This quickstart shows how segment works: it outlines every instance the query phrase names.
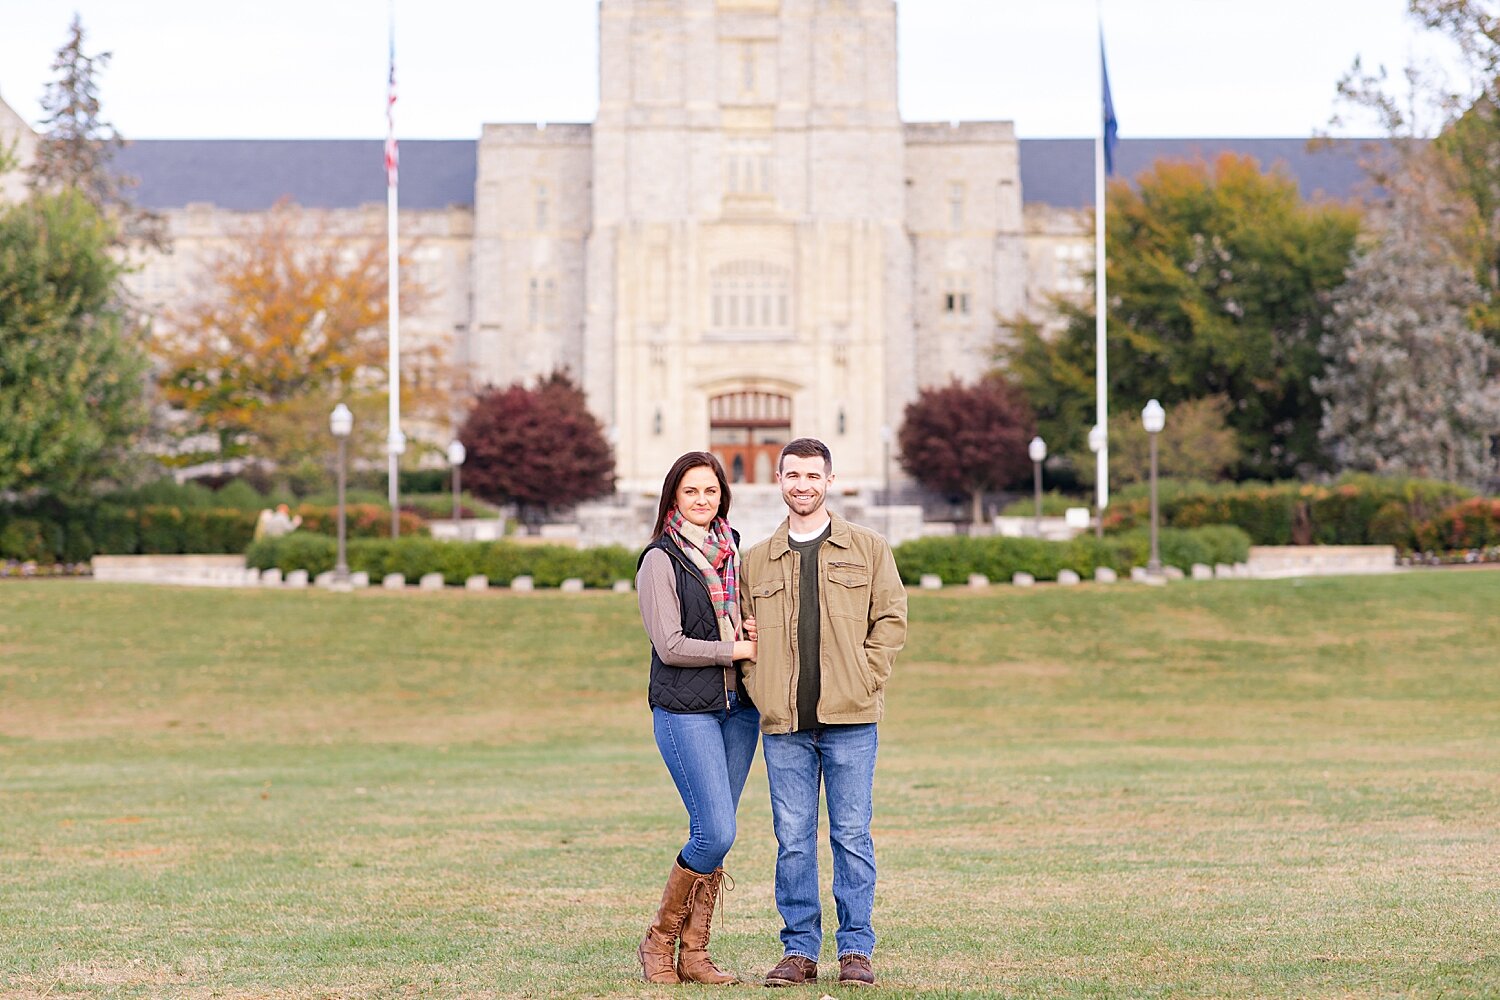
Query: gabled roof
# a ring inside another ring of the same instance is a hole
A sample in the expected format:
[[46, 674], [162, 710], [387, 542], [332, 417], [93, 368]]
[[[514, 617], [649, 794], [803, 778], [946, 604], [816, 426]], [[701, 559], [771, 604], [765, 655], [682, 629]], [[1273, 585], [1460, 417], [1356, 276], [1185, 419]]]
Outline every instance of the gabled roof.
[[[263, 211], [285, 196], [308, 208], [350, 208], [386, 200], [381, 140], [136, 140], [116, 155], [117, 167], [141, 181], [134, 197], [143, 208], [162, 210], [203, 202], [238, 211]], [[1122, 139], [1116, 151], [1117, 176], [1133, 177], [1162, 157], [1212, 160], [1226, 150], [1253, 156], [1267, 169], [1282, 163], [1297, 179], [1304, 196], [1346, 199], [1359, 195], [1367, 181], [1358, 161], [1369, 140], [1342, 140], [1311, 151], [1306, 139]], [[401, 142], [401, 207], [431, 210], [474, 205], [477, 143], [471, 140], [409, 140]], [[1068, 208], [1091, 206], [1093, 199], [1093, 141], [1089, 139], [1020, 139], [1019, 144], [1023, 201]]]
[[[1342, 200], [1364, 195], [1368, 181], [1359, 161], [1378, 140], [1352, 139], [1322, 143], [1318, 149], [1309, 149], [1309, 140], [1300, 138], [1225, 138], [1159, 139], [1121, 139], [1115, 151], [1115, 177], [1133, 178], [1159, 159], [1202, 159], [1210, 163], [1225, 151], [1253, 156], [1265, 171], [1282, 164], [1298, 182], [1305, 198], [1325, 197]], [[1022, 195], [1025, 202], [1064, 207], [1084, 207], [1093, 205], [1094, 140], [1090, 139], [1023, 139], [1019, 141]]]
[[[228, 210], [253, 211], [268, 209], [284, 196], [307, 208], [350, 208], [387, 199], [382, 140], [135, 140], [118, 153], [114, 162], [122, 172], [135, 176], [141, 182], [133, 194], [138, 205], [153, 210], [180, 208], [194, 202], [206, 202]], [[477, 142], [471, 140], [409, 140], [400, 142], [400, 207], [433, 210], [474, 204]]]

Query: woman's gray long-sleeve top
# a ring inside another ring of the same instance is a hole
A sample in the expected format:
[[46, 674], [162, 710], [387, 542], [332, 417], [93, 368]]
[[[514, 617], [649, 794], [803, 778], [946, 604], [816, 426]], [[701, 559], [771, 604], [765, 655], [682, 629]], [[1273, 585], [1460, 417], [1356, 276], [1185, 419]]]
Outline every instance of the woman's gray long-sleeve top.
[[[659, 550], [647, 552], [635, 579], [640, 610], [646, 633], [662, 662], [676, 667], [733, 666], [733, 640], [704, 640], [689, 638], [683, 634], [681, 603], [675, 584], [675, 576], [670, 556]], [[731, 620], [738, 635], [741, 624], [739, 607], [730, 607]], [[733, 671], [729, 675], [729, 685], [733, 688]]]

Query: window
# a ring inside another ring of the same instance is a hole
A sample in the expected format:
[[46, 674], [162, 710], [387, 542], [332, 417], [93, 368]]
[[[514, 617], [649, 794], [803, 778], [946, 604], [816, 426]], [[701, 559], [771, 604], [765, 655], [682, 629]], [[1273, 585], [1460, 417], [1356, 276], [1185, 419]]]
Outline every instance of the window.
[[961, 275], [948, 275], [945, 280], [945, 290], [942, 297], [942, 312], [949, 317], [969, 316], [971, 310], [971, 292], [968, 277]]
[[741, 78], [742, 91], [746, 94], [752, 94], [757, 90], [756, 67], [756, 52], [754, 44], [748, 42], [741, 47]]
[[527, 307], [529, 328], [534, 329], [552, 328], [557, 325], [559, 308], [558, 283], [554, 277], [533, 276], [528, 283]]
[[1054, 249], [1055, 263], [1055, 290], [1064, 293], [1080, 293], [1087, 290], [1086, 274], [1090, 264], [1090, 247], [1082, 243], [1057, 245]]
[[550, 223], [549, 214], [549, 190], [547, 185], [539, 182], [535, 187], [535, 228], [539, 230], [546, 229]]
[[758, 332], [785, 331], [790, 327], [790, 285], [788, 269], [760, 261], [734, 261], [713, 270], [711, 281], [710, 326], [718, 331], [754, 331]]
[[737, 138], [728, 140], [726, 147], [726, 191], [732, 194], [753, 194], [770, 195], [773, 189], [772, 143], [768, 138]]
[[961, 182], [951, 182], [949, 188], [950, 228], [957, 230], [962, 228], [964, 223], [965, 201], [965, 185]]

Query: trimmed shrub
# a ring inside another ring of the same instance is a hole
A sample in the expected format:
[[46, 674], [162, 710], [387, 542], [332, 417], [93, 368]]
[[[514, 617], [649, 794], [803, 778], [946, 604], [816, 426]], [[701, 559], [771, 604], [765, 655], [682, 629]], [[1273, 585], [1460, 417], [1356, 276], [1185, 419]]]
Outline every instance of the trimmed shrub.
[[[1330, 486], [1291, 482], [1212, 485], [1176, 485], [1160, 490], [1162, 525], [1187, 528], [1226, 523], [1243, 529], [1256, 545], [1327, 544], [1347, 545], [1392, 544], [1407, 550], [1416, 545], [1416, 527], [1452, 504], [1473, 494], [1465, 488], [1439, 481], [1351, 475]], [[1128, 531], [1149, 524], [1149, 498], [1134, 488], [1120, 495], [1105, 514], [1106, 531]]]
[[[373, 504], [346, 504], [346, 534], [348, 538], [389, 538], [391, 520], [389, 507]], [[323, 507], [303, 504], [293, 512], [303, 518], [300, 531], [324, 534], [337, 538], [337, 506]], [[425, 523], [419, 514], [403, 510], [400, 515], [400, 534], [402, 538], [425, 535]]]
[[1416, 532], [1416, 540], [1422, 550], [1429, 551], [1480, 549], [1500, 545], [1500, 499], [1475, 497], [1453, 505], [1419, 527]]
[[46, 531], [42, 522], [28, 518], [17, 518], [7, 521], [0, 529], [0, 558], [12, 559], [22, 561], [52, 561], [53, 553], [46, 537]]
[[[1045, 517], [1062, 517], [1067, 509], [1077, 507], [1091, 508], [1092, 500], [1072, 497], [1056, 492], [1045, 492], [1042, 497], [1042, 510]], [[1000, 516], [1015, 517], [1033, 517], [1035, 513], [1035, 496], [1009, 502], [1000, 512]]]
[[[947, 584], [965, 583], [972, 573], [983, 574], [993, 581], [1008, 581], [1016, 572], [1026, 572], [1039, 580], [1055, 580], [1062, 569], [1071, 569], [1088, 578], [1100, 565], [1123, 573], [1133, 566], [1145, 566], [1149, 556], [1149, 532], [1134, 531], [1100, 540], [1084, 535], [1065, 542], [995, 536], [928, 538], [902, 543], [894, 552], [903, 581], [914, 586], [924, 574], [936, 574]], [[1220, 525], [1195, 529], [1163, 529], [1159, 539], [1162, 563], [1188, 569], [1193, 563], [1240, 562], [1247, 558], [1250, 542], [1246, 533], [1232, 526]]]
[[[562, 546], [531, 546], [504, 542], [465, 542], [436, 540], [425, 537], [406, 537], [395, 539], [364, 538], [349, 542], [347, 553], [350, 570], [368, 572], [373, 580], [390, 573], [402, 573], [410, 581], [432, 572], [440, 572], [449, 585], [460, 585], [471, 575], [484, 574], [494, 586], [506, 586], [517, 576], [531, 575], [539, 587], [556, 587], [566, 578], [581, 578], [588, 587], [608, 587], [616, 580], [634, 578], [637, 552], [621, 547], [575, 549]], [[332, 568], [336, 560], [336, 542], [326, 536], [296, 532], [290, 535], [256, 542], [246, 551], [247, 565], [257, 569], [279, 568], [284, 572], [303, 568], [313, 575]]]

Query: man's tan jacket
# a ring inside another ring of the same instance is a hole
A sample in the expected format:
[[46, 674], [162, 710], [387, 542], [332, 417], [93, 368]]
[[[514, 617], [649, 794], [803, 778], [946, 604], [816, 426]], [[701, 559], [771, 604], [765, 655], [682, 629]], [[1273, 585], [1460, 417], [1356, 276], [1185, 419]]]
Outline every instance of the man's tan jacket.
[[[821, 681], [818, 721], [825, 724], [874, 723], [883, 717], [884, 689], [896, 655], [904, 646], [907, 632], [907, 598], [890, 547], [882, 535], [832, 514], [831, 535], [819, 551], [820, 643]], [[756, 617], [758, 629], [758, 659], [744, 668], [744, 682], [761, 716], [762, 732], [781, 735], [797, 729], [796, 693], [797, 689], [800, 555], [789, 546], [787, 520], [774, 533], [743, 555], [740, 586], [744, 613]]]

